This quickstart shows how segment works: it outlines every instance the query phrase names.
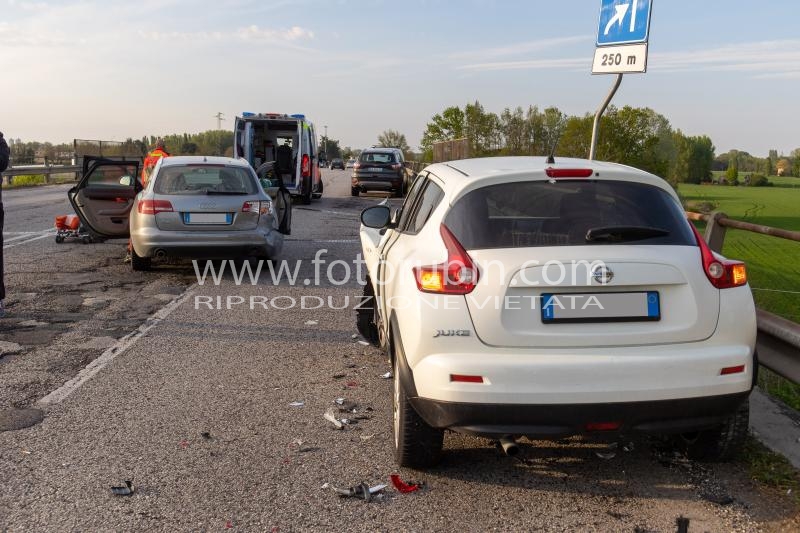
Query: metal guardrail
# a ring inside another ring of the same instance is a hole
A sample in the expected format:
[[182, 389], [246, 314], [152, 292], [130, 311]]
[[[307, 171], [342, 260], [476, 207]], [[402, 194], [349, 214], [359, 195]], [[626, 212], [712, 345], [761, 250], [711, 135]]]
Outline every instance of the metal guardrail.
[[[800, 383], [800, 325], [761, 309], [757, 309], [757, 322], [758, 326], [757, 347], [760, 364], [795, 383]], [[800, 242], [800, 231], [794, 231], [755, 224], [728, 218], [723, 212], [717, 211], [708, 214], [686, 212], [687, 217], [692, 220], [707, 222], [704, 238], [712, 250], [720, 253], [724, 243], [726, 228], [732, 228], [789, 240]]]
[[77, 165], [62, 166], [50, 165], [32, 165], [30, 166], [16, 166], [7, 168], [2, 174], [4, 182], [9, 183], [13, 182], [13, 177], [24, 175], [45, 175], [45, 183], [49, 183], [53, 174], [74, 174], [77, 181], [83, 169]]

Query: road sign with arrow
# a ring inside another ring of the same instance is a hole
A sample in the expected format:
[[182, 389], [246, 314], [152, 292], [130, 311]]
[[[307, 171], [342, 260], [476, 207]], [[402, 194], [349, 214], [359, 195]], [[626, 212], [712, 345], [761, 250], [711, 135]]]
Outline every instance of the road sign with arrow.
[[592, 74], [646, 73], [652, 0], [602, 0], [598, 26], [597, 43], [593, 65]]
[[601, 46], [643, 43], [648, 42], [651, 7], [651, 0], [602, 0], [597, 39], [597, 45]]

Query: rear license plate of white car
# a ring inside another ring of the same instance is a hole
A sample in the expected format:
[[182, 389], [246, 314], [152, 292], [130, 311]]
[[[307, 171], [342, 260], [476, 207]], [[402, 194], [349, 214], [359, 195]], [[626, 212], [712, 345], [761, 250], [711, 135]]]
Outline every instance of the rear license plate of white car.
[[233, 213], [184, 213], [184, 224], [203, 224], [207, 225], [212, 224], [219, 224], [223, 225], [232, 223], [233, 217]]
[[541, 315], [543, 323], [587, 322], [615, 322], [656, 321], [660, 320], [660, 300], [659, 293], [654, 291], [647, 292], [589, 293], [551, 294], [541, 294]]

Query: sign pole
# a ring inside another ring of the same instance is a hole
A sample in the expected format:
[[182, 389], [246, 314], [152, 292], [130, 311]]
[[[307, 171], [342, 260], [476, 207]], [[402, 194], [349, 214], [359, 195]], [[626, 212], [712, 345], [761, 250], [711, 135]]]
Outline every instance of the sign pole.
[[594, 160], [596, 156], [597, 137], [601, 118], [617, 91], [622, 81], [623, 73], [618, 73], [615, 82], [606, 98], [597, 111], [594, 118], [591, 142], [589, 157], [589, 160]]
[[616, 79], [609, 93], [597, 111], [594, 118], [589, 156], [589, 160], [594, 160], [596, 156], [599, 129], [601, 118], [617, 91], [625, 73], [644, 73], [647, 69], [649, 34], [653, 0], [601, 0], [596, 46], [592, 68], [592, 74], [616, 74]]

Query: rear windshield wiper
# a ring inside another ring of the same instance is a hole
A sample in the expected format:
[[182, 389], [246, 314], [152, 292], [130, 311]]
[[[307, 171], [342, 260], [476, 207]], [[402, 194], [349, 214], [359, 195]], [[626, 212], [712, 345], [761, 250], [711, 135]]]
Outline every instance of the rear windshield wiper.
[[250, 194], [244, 191], [223, 191], [211, 190], [207, 190], [205, 191], [207, 195], [247, 195]]
[[644, 226], [608, 226], [604, 227], [596, 227], [588, 230], [585, 238], [586, 242], [591, 242], [604, 241], [613, 242], [632, 241], [665, 236], [669, 235], [670, 231], [664, 229]]

